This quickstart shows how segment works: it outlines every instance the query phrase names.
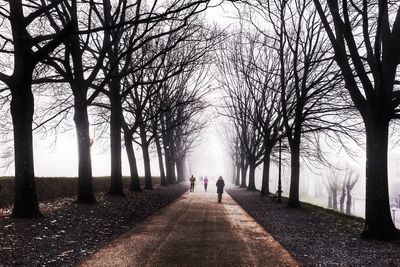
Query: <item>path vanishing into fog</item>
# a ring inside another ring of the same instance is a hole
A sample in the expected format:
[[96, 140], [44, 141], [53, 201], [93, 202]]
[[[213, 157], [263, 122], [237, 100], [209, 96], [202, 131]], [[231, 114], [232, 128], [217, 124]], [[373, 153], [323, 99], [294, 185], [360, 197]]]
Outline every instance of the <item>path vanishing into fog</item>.
[[222, 203], [217, 203], [216, 187], [210, 187], [207, 193], [200, 189], [200, 185], [196, 185], [195, 192], [187, 192], [177, 200], [154, 215], [137, 225], [130, 231], [121, 236], [104, 248], [98, 251], [77, 266], [198, 266], [298, 266], [298, 264], [288, 252], [256, 223], [228, 194], [224, 193]]

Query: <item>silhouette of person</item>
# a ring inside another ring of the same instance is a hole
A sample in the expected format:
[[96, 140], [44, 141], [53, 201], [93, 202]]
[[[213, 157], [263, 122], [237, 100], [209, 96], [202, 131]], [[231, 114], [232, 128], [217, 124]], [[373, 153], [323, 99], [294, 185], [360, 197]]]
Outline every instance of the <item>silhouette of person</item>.
[[207, 193], [208, 180], [207, 176], [205, 176], [204, 180], [203, 178], [204, 189]]
[[219, 176], [219, 178], [216, 183], [218, 196], [218, 202], [221, 203], [222, 199], [223, 190], [225, 185], [224, 181], [222, 177], [223, 176]]
[[194, 191], [194, 187], [196, 179], [193, 175], [194, 174], [192, 174], [189, 180], [190, 182], [190, 192], [193, 192]]

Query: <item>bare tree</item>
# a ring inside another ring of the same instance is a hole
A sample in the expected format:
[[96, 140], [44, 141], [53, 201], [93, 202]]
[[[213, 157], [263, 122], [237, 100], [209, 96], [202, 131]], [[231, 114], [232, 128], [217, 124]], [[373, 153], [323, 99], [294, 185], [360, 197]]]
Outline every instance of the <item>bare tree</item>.
[[398, 118], [400, 99], [397, 87], [396, 77], [398, 77], [400, 30], [400, 9], [398, 3], [382, 0], [371, 3], [364, 1], [330, 1], [323, 3], [318, 0], [313, 0], [324, 27], [335, 53], [335, 58], [345, 81], [347, 91], [361, 115], [366, 129], [366, 156], [367, 160], [366, 167], [366, 213], [365, 228], [363, 233], [364, 237], [381, 238], [400, 238], [400, 232], [395, 227], [391, 218], [389, 205], [387, 163], [388, 131], [390, 123]]
[[[127, 23], [121, 23], [129, 25], [133, 21], [133, 27], [129, 27], [129, 31], [121, 31], [120, 28], [111, 30], [105, 33], [109, 35], [112, 41], [111, 48], [108, 52], [108, 66], [104, 70], [105, 76], [108, 77], [107, 83], [108, 91], [103, 90], [104, 83], [99, 88], [110, 98], [110, 129], [111, 151], [111, 185], [109, 193], [117, 195], [123, 194], [122, 183], [121, 158], [121, 128], [122, 106], [122, 100], [128, 92], [123, 92], [121, 86], [121, 78], [126, 75], [147, 67], [160, 54], [156, 54], [143, 65], [132, 64], [134, 53], [151, 41], [178, 31], [186, 27], [190, 18], [205, 10], [208, 2], [204, 0], [186, 2], [177, 0], [166, 5], [160, 1], [155, 1], [149, 6], [137, 0], [135, 9], [132, 18], [123, 18]], [[113, 25], [113, 16], [109, 12], [104, 22], [106, 29]], [[172, 27], [164, 28], [167, 22], [174, 22]], [[163, 53], [173, 48], [172, 45], [170, 48], [164, 49]], [[158, 32], [153, 29], [165, 29]], [[147, 186], [150, 190], [152, 188], [149, 183]]]
[[72, 22], [69, 22], [63, 29], [56, 33], [35, 27], [35, 24], [39, 25], [48, 24], [45, 18], [45, 13], [50, 10], [59, 5], [65, 4], [66, 1], [51, 1], [53, 2], [42, 1], [38, 3], [30, 3], [21, 0], [9, 1], [7, 5], [2, 5], [0, 11], [3, 27], [10, 27], [9, 36], [1, 34], [1, 51], [8, 59], [8, 54], [13, 56], [13, 63], [11, 74], [0, 73], [0, 80], [6, 84], [9, 88], [12, 96], [11, 103], [11, 113], [13, 122], [14, 140], [15, 175], [15, 198], [13, 211], [13, 215], [17, 217], [34, 217], [40, 215], [36, 193], [33, 159], [32, 132], [32, 126], [34, 107], [34, 101], [32, 91], [32, 80], [34, 70], [38, 63], [54, 50], [72, 31]]
[[347, 168], [345, 172], [344, 186], [346, 190], [346, 208], [345, 213], [347, 214], [351, 214], [352, 199], [352, 195], [351, 191], [352, 191], [354, 187], [357, 183], [359, 179], [359, 175], [357, 173], [356, 175], [353, 169]]
[[[328, 203], [331, 203], [332, 205], [331, 207], [335, 210], [338, 210], [338, 193], [340, 190], [342, 183], [341, 175], [339, 170], [334, 168], [330, 168], [327, 175], [327, 181], [325, 185], [326, 188], [328, 192]], [[329, 208], [330, 206], [329, 204], [328, 204]]]

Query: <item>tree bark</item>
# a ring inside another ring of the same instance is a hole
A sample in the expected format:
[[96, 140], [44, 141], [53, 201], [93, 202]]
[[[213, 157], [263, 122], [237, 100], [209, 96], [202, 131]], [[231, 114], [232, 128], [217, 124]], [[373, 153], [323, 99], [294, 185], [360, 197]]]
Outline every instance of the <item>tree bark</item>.
[[34, 172], [33, 143], [32, 128], [34, 105], [34, 100], [31, 88], [31, 84], [32, 70], [24, 68], [21, 73], [21, 79], [16, 79], [15, 83], [10, 88], [12, 93], [11, 108], [11, 113], [13, 122], [14, 144], [15, 170], [15, 191], [13, 212], [13, 216], [23, 218], [41, 217], [37, 196]]
[[347, 188], [347, 192], [346, 196], [347, 194], [346, 205], [346, 214], [349, 214], [350, 216], [351, 212], [352, 198], [351, 192], [351, 189]]
[[129, 190], [132, 191], [141, 191], [139, 176], [137, 168], [137, 165], [135, 153], [133, 147], [132, 137], [128, 133], [124, 135], [124, 136], [126, 151], [128, 159], [130, 171], [130, 185]]
[[90, 143], [89, 124], [86, 101], [86, 94], [82, 93], [82, 95], [76, 93], [74, 96], [75, 107], [74, 120], [76, 128], [78, 148], [78, 186], [77, 203], [96, 203], [93, 186], [92, 175], [91, 152]]
[[395, 227], [391, 217], [390, 211], [388, 191], [387, 155], [388, 139], [388, 131], [389, 123], [379, 115], [380, 112], [376, 111], [371, 113], [374, 117], [371, 116], [365, 124], [366, 126], [367, 159], [366, 166], [366, 203], [365, 226], [363, 236], [367, 237], [380, 239], [385, 238], [391, 239], [400, 237], [400, 233]]
[[346, 192], [345, 183], [343, 183], [341, 191], [340, 204], [340, 212], [343, 213], [344, 213], [344, 204], [346, 196]]
[[240, 165], [238, 164], [236, 164], [236, 179], [235, 184], [236, 186], [240, 186]]
[[251, 161], [249, 164], [249, 183], [247, 189], [247, 190], [254, 191], [256, 190], [255, 183], [255, 174], [256, 166], [255, 162]]
[[290, 145], [291, 155], [291, 179], [290, 186], [289, 199], [288, 206], [292, 208], [299, 208], [300, 206], [299, 195], [299, 189], [300, 167], [300, 138], [299, 133], [293, 140], [292, 144]]
[[144, 188], [147, 190], [153, 190], [152, 180], [151, 173], [151, 169], [149, 151], [149, 145], [147, 141], [147, 137], [146, 128], [145, 126], [142, 122], [139, 127], [140, 128], [140, 132], [141, 144], [143, 156], [144, 165], [145, 179], [145, 184]]
[[334, 210], [338, 210], [337, 195], [337, 190], [335, 189], [333, 190], [332, 191], [332, 202], [333, 208]]
[[244, 163], [241, 168], [241, 182], [240, 186], [241, 188], [245, 188], [247, 187], [246, 184], [246, 178], [247, 174], [248, 164]]
[[262, 183], [261, 194], [263, 196], [268, 196], [268, 195], [270, 191], [269, 187], [270, 169], [270, 161], [271, 153], [270, 151], [266, 151], [264, 154], [263, 165]]
[[110, 127], [111, 163], [111, 183], [109, 193], [110, 195], [123, 196], [124, 194], [123, 190], [122, 175], [121, 145], [121, 129], [122, 125], [121, 121], [122, 115], [122, 108], [120, 92], [120, 79], [115, 77], [111, 79], [110, 86], [110, 108], [111, 112]]
[[160, 174], [160, 182], [161, 186], [167, 186], [167, 184], [165, 172], [163, 160], [162, 149], [159, 138], [156, 134], [155, 138], [155, 142], [157, 151], [158, 159]]
[[176, 164], [177, 166], [177, 180], [178, 182], [182, 182], [184, 178], [184, 162], [182, 160], [178, 160]]

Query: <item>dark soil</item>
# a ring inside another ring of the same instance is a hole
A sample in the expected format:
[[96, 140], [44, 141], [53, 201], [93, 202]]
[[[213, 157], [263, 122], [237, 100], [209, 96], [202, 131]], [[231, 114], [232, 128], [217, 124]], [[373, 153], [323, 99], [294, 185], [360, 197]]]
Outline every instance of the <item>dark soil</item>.
[[360, 234], [363, 229], [363, 223], [361, 219], [345, 216], [312, 206], [306, 205], [299, 209], [289, 209], [285, 203], [277, 203], [266, 197], [262, 198], [258, 193], [236, 188], [231, 188], [226, 190], [238, 204], [245, 210], [271, 235], [295, 257], [300, 262], [302, 266], [400, 266], [400, 241], [395, 242], [361, 239]]
[[0, 266], [72, 266], [89, 254], [102, 247], [106, 246], [110, 241], [131, 228], [136, 224], [157, 211], [162, 207], [168, 204], [188, 190], [188, 185], [176, 185], [165, 187], [156, 187], [154, 191], [132, 192], [126, 192], [126, 198], [111, 197], [103, 194], [96, 195], [99, 203], [95, 205], [83, 205], [74, 203], [72, 197], [42, 204], [42, 209], [52, 211], [46, 213], [42, 218], [34, 219], [17, 219], [7, 216], [0, 219]]

